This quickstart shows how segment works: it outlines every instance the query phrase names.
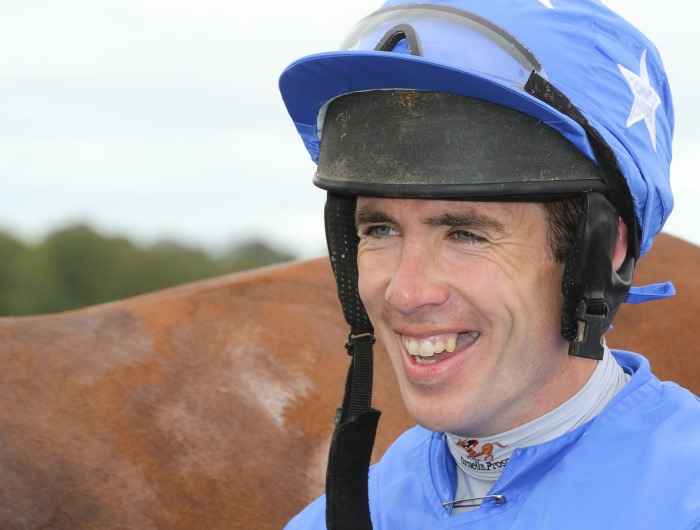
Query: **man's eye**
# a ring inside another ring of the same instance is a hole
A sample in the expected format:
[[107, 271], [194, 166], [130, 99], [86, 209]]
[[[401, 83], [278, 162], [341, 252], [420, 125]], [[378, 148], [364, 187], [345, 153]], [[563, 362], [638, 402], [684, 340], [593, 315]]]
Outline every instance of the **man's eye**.
[[462, 242], [473, 243], [482, 243], [487, 241], [487, 239], [472, 232], [467, 230], [452, 230], [449, 235], [451, 239]]
[[387, 225], [370, 225], [372, 226], [362, 227], [360, 230], [359, 236], [361, 237], [379, 238], [383, 238], [395, 235], [395, 230], [391, 226]]

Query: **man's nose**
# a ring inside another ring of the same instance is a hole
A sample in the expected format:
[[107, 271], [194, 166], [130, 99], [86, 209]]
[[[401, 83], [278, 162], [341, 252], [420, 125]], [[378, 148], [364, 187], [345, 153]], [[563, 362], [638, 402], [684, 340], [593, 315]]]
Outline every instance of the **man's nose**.
[[389, 305], [404, 315], [408, 315], [430, 306], [438, 306], [444, 304], [449, 296], [449, 288], [439, 273], [436, 258], [430, 252], [420, 245], [404, 245], [404, 246], [385, 293], [385, 299]]

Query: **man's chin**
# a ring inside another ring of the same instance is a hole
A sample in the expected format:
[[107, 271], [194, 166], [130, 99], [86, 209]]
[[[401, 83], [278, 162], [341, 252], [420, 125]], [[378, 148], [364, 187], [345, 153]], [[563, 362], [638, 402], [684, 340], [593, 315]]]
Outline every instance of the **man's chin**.
[[436, 432], [449, 432], [453, 433], [460, 432], [467, 430], [471, 422], [468, 421], [467, 414], [454, 410], [454, 399], [452, 399], [451, 407], [445, 406], [441, 406], [441, 400], [411, 396], [404, 396], [404, 405], [411, 418], [419, 425], [428, 430]]

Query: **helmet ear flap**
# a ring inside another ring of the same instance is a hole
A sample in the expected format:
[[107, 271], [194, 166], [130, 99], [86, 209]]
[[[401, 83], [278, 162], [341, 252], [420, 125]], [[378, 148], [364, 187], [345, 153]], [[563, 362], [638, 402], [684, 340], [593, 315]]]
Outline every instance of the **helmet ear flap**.
[[356, 232], [355, 221], [356, 197], [340, 195], [328, 192], [324, 213], [325, 219], [326, 239], [330, 260], [336, 280], [338, 293], [344, 316], [351, 329], [351, 334], [356, 335], [373, 332], [373, 328], [359, 295], [358, 284], [357, 253], [359, 239]]
[[613, 257], [618, 234], [619, 213], [602, 193], [591, 192], [584, 195], [584, 215], [578, 227], [575, 247], [567, 258], [562, 288], [565, 302], [562, 323], [562, 336], [570, 342], [569, 355], [599, 360], [604, 356], [603, 335], [608, 329], [617, 310], [626, 297], [631, 286], [635, 263], [634, 251], [630, 248], [622, 265], [616, 272], [613, 267]]

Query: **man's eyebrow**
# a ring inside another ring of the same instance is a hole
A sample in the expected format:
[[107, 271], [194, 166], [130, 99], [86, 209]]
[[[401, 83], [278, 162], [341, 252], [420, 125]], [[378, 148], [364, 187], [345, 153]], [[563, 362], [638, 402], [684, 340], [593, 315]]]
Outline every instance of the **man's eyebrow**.
[[390, 216], [384, 212], [368, 208], [361, 208], [356, 211], [355, 221], [357, 225], [377, 223], [389, 223], [396, 224], [395, 220]]
[[445, 213], [436, 217], [424, 218], [423, 223], [433, 226], [463, 227], [472, 228], [478, 228], [496, 231], [502, 233], [506, 231], [504, 225], [498, 220], [486, 215], [468, 212], [456, 214], [450, 213]]
[[[470, 212], [456, 214], [452, 213], [444, 213], [436, 217], [431, 217], [423, 219], [422, 223], [433, 226], [463, 227], [487, 229], [503, 233], [506, 231], [504, 225], [499, 221], [489, 216]], [[356, 211], [355, 221], [357, 225], [379, 223], [386, 223], [397, 224], [395, 219], [383, 211], [370, 208], [361, 208]]]

